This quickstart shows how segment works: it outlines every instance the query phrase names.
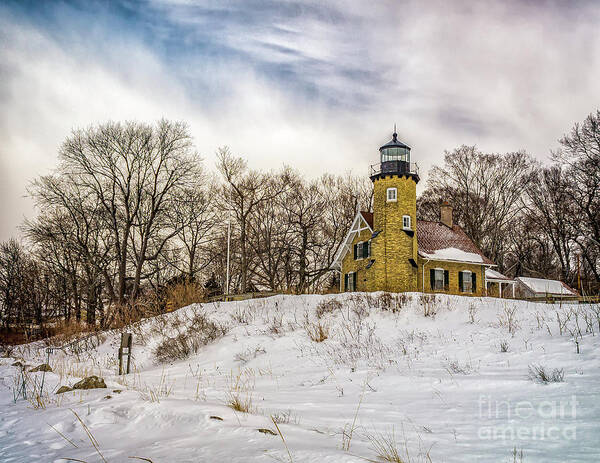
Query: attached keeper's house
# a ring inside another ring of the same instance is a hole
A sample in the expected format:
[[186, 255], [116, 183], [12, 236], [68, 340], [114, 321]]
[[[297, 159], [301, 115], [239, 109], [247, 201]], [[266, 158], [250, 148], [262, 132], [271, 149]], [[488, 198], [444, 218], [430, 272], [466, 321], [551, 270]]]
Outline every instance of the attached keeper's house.
[[416, 186], [419, 181], [418, 168], [411, 161], [411, 147], [399, 141], [395, 132], [392, 139], [380, 148], [380, 163], [371, 167], [371, 178], [374, 187], [373, 212], [358, 212], [337, 254], [333, 266], [341, 273], [340, 284], [342, 291], [380, 291], [403, 292], [416, 291], [474, 295], [478, 296], [485, 295], [486, 289], [485, 269], [496, 266], [477, 247], [459, 226], [453, 223], [452, 208], [448, 203], [441, 204], [439, 221], [416, 221]]

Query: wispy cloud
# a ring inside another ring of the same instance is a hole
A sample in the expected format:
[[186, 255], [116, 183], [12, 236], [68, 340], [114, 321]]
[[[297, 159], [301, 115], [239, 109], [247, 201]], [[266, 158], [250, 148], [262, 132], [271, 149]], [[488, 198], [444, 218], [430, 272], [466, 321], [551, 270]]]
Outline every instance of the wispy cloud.
[[477, 144], [485, 151], [508, 151], [524, 149], [543, 159], [562, 133], [593, 110], [600, 100], [597, 78], [600, 72], [600, 6], [594, 2], [393, 2], [280, 1], [253, 0], [236, 2], [169, 0], [122, 2], [13, 2], [0, 7], [0, 136], [4, 142], [0, 146], [0, 240], [13, 233], [23, 214], [31, 214], [31, 202], [22, 198], [27, 181], [55, 166], [57, 147], [72, 128], [111, 119], [153, 119], [164, 117], [189, 121], [199, 149], [210, 167], [216, 147], [227, 144], [257, 167], [277, 167], [285, 163], [313, 176], [326, 172], [365, 172], [368, 164], [376, 161], [377, 147], [388, 138], [393, 122], [398, 123], [400, 136], [413, 146], [415, 158], [425, 169], [442, 158], [443, 151], [462, 143]]

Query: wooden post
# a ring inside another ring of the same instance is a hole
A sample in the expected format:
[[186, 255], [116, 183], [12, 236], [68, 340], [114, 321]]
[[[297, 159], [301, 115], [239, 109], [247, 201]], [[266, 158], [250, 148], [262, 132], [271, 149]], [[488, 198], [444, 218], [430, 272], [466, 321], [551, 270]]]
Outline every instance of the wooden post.
[[119, 375], [123, 375], [123, 357], [124, 351], [126, 348], [127, 359], [126, 374], [130, 374], [130, 364], [132, 341], [132, 333], [122, 333], [121, 338], [121, 344], [119, 350]]

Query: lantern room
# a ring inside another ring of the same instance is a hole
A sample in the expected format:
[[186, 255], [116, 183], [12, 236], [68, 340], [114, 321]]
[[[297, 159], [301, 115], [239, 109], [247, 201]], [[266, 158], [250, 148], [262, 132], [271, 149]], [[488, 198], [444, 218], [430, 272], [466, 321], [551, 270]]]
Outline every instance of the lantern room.
[[417, 164], [411, 163], [411, 147], [399, 140], [395, 129], [390, 141], [379, 148], [380, 156], [380, 163], [371, 166], [371, 179], [374, 181], [382, 176], [391, 175], [405, 175], [411, 177], [418, 183], [419, 179]]
[[407, 145], [397, 139], [397, 134], [398, 133], [394, 132], [391, 140], [387, 143], [379, 148], [382, 163], [392, 161], [400, 161], [410, 163], [410, 152], [411, 148]]

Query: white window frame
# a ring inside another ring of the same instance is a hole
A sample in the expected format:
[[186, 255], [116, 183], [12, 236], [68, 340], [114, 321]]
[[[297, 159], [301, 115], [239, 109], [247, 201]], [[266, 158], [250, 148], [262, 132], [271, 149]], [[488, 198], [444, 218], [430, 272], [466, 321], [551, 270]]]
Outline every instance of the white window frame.
[[[473, 272], [469, 270], [465, 270], [461, 271], [462, 275], [462, 286], [461, 291], [467, 293], [472, 293], [473, 291]], [[466, 277], [468, 274], [468, 285]]]
[[[445, 290], [445, 283], [444, 279], [445, 271], [443, 268], [434, 268], [434, 291], [441, 291]], [[441, 287], [438, 287], [438, 281], [441, 281]], [[441, 280], [438, 280], [438, 275], [441, 274]]]
[[[397, 188], [387, 188], [386, 193], [386, 198], [387, 202], [397, 202]], [[390, 193], [392, 193], [393, 191], [393, 198], [390, 197]]]
[[363, 243], [362, 241], [357, 243], [357, 256], [356, 260], [362, 260], [363, 258], [363, 251], [364, 241]]
[[[411, 223], [411, 216], [409, 215], [405, 215], [402, 217], [403, 223], [403, 230], [412, 230]], [[408, 226], [407, 224], [408, 221]]]

